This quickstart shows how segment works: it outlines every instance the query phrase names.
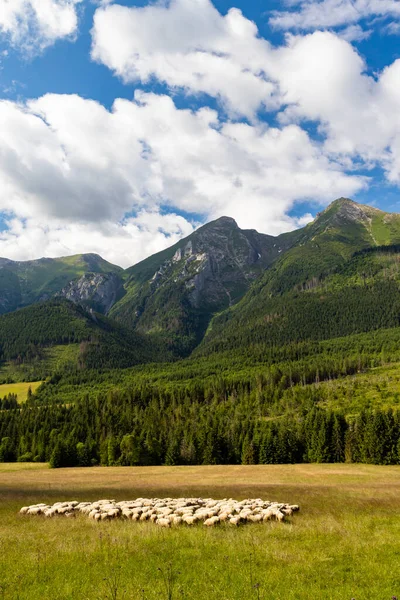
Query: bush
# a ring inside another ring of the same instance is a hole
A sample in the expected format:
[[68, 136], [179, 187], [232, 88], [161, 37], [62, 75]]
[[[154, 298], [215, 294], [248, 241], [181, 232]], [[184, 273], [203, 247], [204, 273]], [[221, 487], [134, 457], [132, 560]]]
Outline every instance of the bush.
[[19, 457], [18, 456], [17, 462], [34, 462], [34, 458], [32, 452], [27, 452]]

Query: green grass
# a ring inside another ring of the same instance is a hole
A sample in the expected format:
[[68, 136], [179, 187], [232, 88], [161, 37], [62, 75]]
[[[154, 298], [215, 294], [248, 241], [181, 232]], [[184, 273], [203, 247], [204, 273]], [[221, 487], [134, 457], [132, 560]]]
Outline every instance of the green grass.
[[395, 411], [400, 410], [400, 363], [394, 363], [369, 369], [363, 372], [352, 375], [302, 386], [298, 385], [285, 391], [279, 404], [271, 413], [271, 417], [280, 418], [289, 412], [295, 413], [300, 407], [299, 398], [312, 397], [318, 406], [326, 410], [339, 411], [349, 417], [353, 417], [359, 414], [362, 410], [373, 409], [387, 410], [391, 408]]
[[[110, 468], [49, 470], [44, 465], [0, 465], [0, 512], [1, 534], [0, 561], [0, 599], [77, 600], [121, 599], [138, 600], [204, 600], [326, 600], [389, 600], [400, 593], [400, 519], [400, 467], [378, 467], [362, 465], [301, 465], [233, 467], [172, 467]], [[42, 501], [51, 502], [61, 499], [98, 499], [108, 497], [118, 500], [144, 496], [195, 495], [242, 498], [259, 497], [299, 503], [302, 511], [286, 524], [272, 523], [235, 528], [223, 527], [209, 530], [200, 525], [193, 528], [162, 530], [151, 524], [124, 522], [95, 523], [85, 518], [48, 520], [17, 515], [21, 505]], [[164, 580], [169, 572], [174, 582], [169, 592]]]
[[20, 364], [16, 364], [10, 361], [0, 364], [0, 381], [25, 382], [30, 382], [35, 379], [43, 378], [44, 379], [51, 374], [65, 367], [69, 364], [76, 365], [79, 355], [79, 344], [69, 344], [67, 345], [59, 345], [42, 349], [43, 357], [39, 360]]
[[20, 383], [6, 384], [0, 385], [0, 398], [5, 398], [3, 397], [12, 394], [16, 394], [18, 402], [22, 402], [26, 401], [29, 388], [31, 388], [31, 391], [34, 393], [38, 387], [42, 384], [42, 381], [35, 382], [26, 382]]
[[396, 409], [400, 409], [400, 363], [371, 369], [366, 372], [343, 378], [336, 380], [328, 381], [318, 384], [314, 384], [313, 387], [317, 387], [325, 399], [318, 404], [322, 407], [333, 410], [340, 410], [347, 414], [355, 414], [359, 413], [361, 409], [371, 408], [380, 409], [386, 409], [391, 408]]

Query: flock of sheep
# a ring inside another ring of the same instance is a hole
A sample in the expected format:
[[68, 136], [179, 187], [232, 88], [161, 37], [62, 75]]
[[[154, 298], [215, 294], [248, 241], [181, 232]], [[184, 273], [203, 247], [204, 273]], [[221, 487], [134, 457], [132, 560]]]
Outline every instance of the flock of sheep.
[[58, 502], [51, 506], [46, 504], [40, 504], [24, 507], [20, 510], [20, 514], [33, 515], [43, 515], [50, 518], [59, 515], [67, 517], [74, 517], [79, 513], [83, 514], [96, 521], [112, 520], [118, 518], [123, 518], [135, 521], [150, 521], [162, 527], [169, 527], [183, 524], [192, 525], [202, 521], [205, 526], [214, 526], [220, 523], [225, 522], [235, 526], [246, 523], [258, 523], [271, 520], [284, 521], [286, 517], [291, 515], [299, 510], [299, 506], [255, 499], [248, 499], [240, 501], [229, 499], [220, 500], [196, 498], [167, 498], [163, 499], [155, 498], [139, 498], [132, 501], [101, 500], [94, 502]]

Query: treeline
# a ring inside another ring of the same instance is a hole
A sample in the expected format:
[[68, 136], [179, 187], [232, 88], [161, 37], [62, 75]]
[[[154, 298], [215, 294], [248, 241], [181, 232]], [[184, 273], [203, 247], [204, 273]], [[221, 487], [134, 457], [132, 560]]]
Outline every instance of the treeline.
[[[17, 399], [17, 395], [12, 393], [9, 394], [4, 396], [2, 400], [0, 397], [0, 410], [8, 410], [20, 408], [20, 406]], [[32, 392], [30, 388], [29, 387], [30, 393], [32, 396]]]
[[324, 410], [306, 403], [295, 413], [289, 413], [277, 418], [265, 417], [265, 400], [246, 394], [225, 396], [221, 392], [211, 400], [195, 400], [182, 391], [158, 393], [150, 388], [143, 387], [134, 391], [122, 393], [110, 393], [91, 401], [87, 398], [72, 405], [51, 405], [39, 406], [32, 401], [22, 408], [0, 411], [0, 461], [49, 461], [52, 467], [102, 465], [126, 465], [265, 464], [313, 462], [364, 462], [378, 464], [400, 464], [400, 412], [365, 410], [356, 419], [347, 420], [342, 414]]

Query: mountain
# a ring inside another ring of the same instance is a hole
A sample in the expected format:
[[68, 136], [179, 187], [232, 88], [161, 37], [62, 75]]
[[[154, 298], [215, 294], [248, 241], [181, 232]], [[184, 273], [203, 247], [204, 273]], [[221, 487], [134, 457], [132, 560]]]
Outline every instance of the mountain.
[[334, 202], [311, 223], [297, 233], [296, 243], [276, 261], [274, 265], [261, 276], [237, 305], [214, 318], [198, 351], [205, 354], [216, 351], [247, 347], [253, 344], [264, 344], [269, 347], [312, 339], [320, 340], [364, 332], [384, 327], [397, 327], [400, 323], [400, 273], [398, 268], [400, 256], [400, 215], [385, 213], [374, 208], [361, 205], [347, 199], [340, 199]]
[[110, 310], [110, 316], [146, 334], [162, 334], [169, 345], [180, 355], [187, 355], [200, 341], [213, 315], [235, 304], [245, 293], [256, 279], [261, 274], [284, 252], [291, 246], [291, 235], [277, 238], [259, 233], [253, 230], [241, 230], [233, 219], [224, 216], [217, 220], [209, 223], [168, 249], [152, 256], [127, 270], [126, 295]]
[[317, 215], [316, 219], [305, 227], [291, 234], [296, 239], [289, 251], [284, 254], [276, 264], [274, 270], [268, 275], [270, 293], [281, 293], [289, 290], [296, 284], [305, 283], [314, 277], [322, 277], [327, 273], [348, 261], [355, 252], [364, 248], [391, 244], [400, 242], [400, 215], [392, 213], [386, 213], [372, 207], [359, 204], [345, 198], [340, 198], [329, 205], [327, 209]]
[[114, 299], [117, 300], [123, 293], [122, 281], [123, 269], [106, 261], [96, 254], [84, 254], [53, 259], [46, 258], [30, 261], [13, 261], [0, 257], [0, 314], [10, 312], [20, 307], [29, 305], [59, 295], [78, 301], [84, 302], [103, 312], [107, 312]]
[[[340, 197], [304, 228], [275, 237], [240, 228], [232, 218], [222, 217], [205, 225], [183, 240], [124, 271], [92, 253], [64, 258], [21, 262], [0, 259], [0, 314], [58, 296], [108, 316], [121, 325], [153, 339], [157, 345], [161, 339], [166, 349], [178, 357], [188, 356], [198, 346], [198, 354], [216, 350], [243, 347], [257, 343], [278, 344], [307, 339], [320, 339], [366, 331], [378, 327], [392, 327], [398, 324], [397, 244], [400, 244], [400, 215], [386, 213]], [[360, 285], [364, 285], [361, 298]]]

